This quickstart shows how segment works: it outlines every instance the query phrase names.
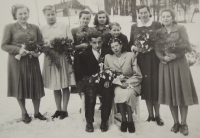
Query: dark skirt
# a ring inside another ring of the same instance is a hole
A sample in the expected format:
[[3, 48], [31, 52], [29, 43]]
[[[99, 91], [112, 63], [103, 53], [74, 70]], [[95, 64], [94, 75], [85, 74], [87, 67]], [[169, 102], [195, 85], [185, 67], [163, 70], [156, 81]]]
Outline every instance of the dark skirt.
[[189, 66], [185, 57], [184, 55], [183, 57], [176, 59], [167, 64], [163, 64], [162, 61], [159, 66], [159, 98], [158, 100], [159, 104], [163, 104], [175, 106], [186, 106], [196, 104], [198, 104], [198, 99], [193, 81], [189, 67]]
[[[19, 80], [13, 84], [8, 84], [8, 87], [13, 87], [11, 88], [16, 90], [12, 91], [8, 91], [8, 97], [15, 97], [18, 99], [39, 99], [45, 95], [44, 91], [44, 87], [41, 73], [40, 68], [39, 62], [38, 58], [32, 57], [31, 59], [28, 55], [24, 57], [21, 57], [20, 61], [16, 62], [20, 65], [15, 66], [18, 67], [19, 75], [17, 80]], [[14, 75], [15, 72], [9, 72], [10, 74], [8, 75], [12, 78], [13, 78], [12, 74]], [[10, 79], [9, 77], [8, 79]]]
[[141, 54], [143, 53], [139, 53], [137, 58], [138, 60], [138, 64], [140, 68], [141, 72], [143, 76], [143, 78], [141, 84], [141, 98], [145, 100], [158, 101], [158, 74], [159, 60], [156, 55], [154, 50], [151, 51], [147, 53]]

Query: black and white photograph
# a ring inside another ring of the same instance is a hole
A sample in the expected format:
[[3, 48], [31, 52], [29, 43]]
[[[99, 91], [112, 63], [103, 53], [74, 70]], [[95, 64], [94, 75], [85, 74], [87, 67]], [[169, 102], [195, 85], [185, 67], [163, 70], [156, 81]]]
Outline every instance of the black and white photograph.
[[200, 4], [200, 0], [0, 0], [0, 39], [1, 43], [0, 60], [0, 138], [100, 138], [185, 138], [200, 138], [200, 107], [199, 103], [200, 91]]

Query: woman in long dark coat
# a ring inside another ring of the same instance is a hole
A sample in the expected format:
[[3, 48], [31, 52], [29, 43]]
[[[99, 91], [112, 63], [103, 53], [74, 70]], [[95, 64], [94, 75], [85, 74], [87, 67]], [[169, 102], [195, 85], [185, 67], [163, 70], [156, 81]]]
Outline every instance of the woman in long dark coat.
[[[34, 115], [35, 118], [39, 118], [41, 120], [46, 120], [46, 118], [39, 113], [40, 99], [45, 95], [44, 90], [42, 78], [40, 68], [38, 57], [40, 53], [34, 52], [30, 52], [26, 50], [22, 47], [22, 43], [23, 44], [30, 41], [42, 42], [42, 37], [39, 28], [35, 25], [27, 23], [29, 15], [29, 10], [25, 5], [17, 4], [12, 7], [12, 13], [14, 20], [18, 21], [15, 23], [9, 24], [5, 26], [2, 42], [1, 49], [9, 53], [8, 62], [8, 97], [16, 97], [22, 112], [22, 121], [25, 123], [30, 123], [31, 119], [29, 116], [25, 107], [25, 99], [32, 99], [34, 107], [35, 114]], [[21, 56], [21, 59], [16, 59], [16, 55]], [[32, 57], [29, 56], [31, 53]]]
[[[150, 34], [154, 35], [157, 29], [161, 28], [161, 24], [157, 21], [153, 21], [149, 18], [151, 17], [150, 10], [148, 6], [142, 5], [137, 10], [139, 19], [140, 19], [138, 23], [133, 25], [132, 25], [129, 45], [132, 46], [132, 51], [134, 51], [139, 52], [137, 57], [138, 61], [138, 64], [141, 70], [143, 77], [143, 79], [141, 85], [141, 98], [145, 100], [146, 102], [147, 107], [149, 115], [147, 121], [156, 121], [158, 125], [162, 126], [164, 123], [160, 117], [159, 109], [160, 107], [158, 103], [158, 72], [159, 60], [156, 55], [154, 50], [149, 51], [144, 53], [140, 52], [140, 49], [135, 46], [134, 45], [137, 35], [141, 33], [143, 31], [148, 33], [150, 31], [155, 32]], [[154, 115], [153, 108], [155, 111], [155, 117], [154, 119]]]

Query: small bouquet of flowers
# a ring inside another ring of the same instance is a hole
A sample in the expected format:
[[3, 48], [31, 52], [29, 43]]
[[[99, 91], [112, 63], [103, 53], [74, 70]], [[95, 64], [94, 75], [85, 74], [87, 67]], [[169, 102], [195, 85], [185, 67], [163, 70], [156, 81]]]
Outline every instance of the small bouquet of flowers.
[[[125, 81], [129, 78], [125, 76], [121, 74], [122, 75], [119, 75], [111, 82], [116, 85], [122, 86], [122, 83], [127, 82]], [[134, 87], [129, 84], [130, 85], [126, 88], [132, 88]]]
[[[36, 52], [40, 52], [38, 50], [38, 46], [44, 45], [41, 43], [37, 43], [37, 42], [33, 40], [34, 41], [28, 41], [23, 44], [22, 44], [21, 48], [24, 49], [28, 52], [29, 58], [32, 58], [32, 54], [31, 53], [32, 51]], [[18, 54], [14, 57], [19, 60], [21, 59], [21, 55], [19, 54]]]
[[191, 45], [192, 51], [191, 52], [186, 54], [186, 56], [189, 66], [196, 65], [194, 64], [199, 65], [200, 63], [200, 53], [198, 52], [197, 52], [196, 48], [198, 47], [194, 45]]
[[141, 52], [144, 53], [151, 51], [154, 47], [155, 41], [155, 32], [154, 34], [153, 30], [149, 30], [148, 32], [142, 31], [140, 31], [140, 32], [137, 36], [134, 43], [135, 46], [140, 49]]

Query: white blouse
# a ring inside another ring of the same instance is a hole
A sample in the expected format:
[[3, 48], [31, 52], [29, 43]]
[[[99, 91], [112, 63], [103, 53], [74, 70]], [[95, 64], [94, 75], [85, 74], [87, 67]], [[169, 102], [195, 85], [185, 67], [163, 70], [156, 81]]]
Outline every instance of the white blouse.
[[62, 38], [63, 37], [68, 37], [72, 39], [73, 41], [73, 37], [69, 28], [67, 24], [62, 23], [58, 22], [57, 22], [51, 26], [47, 24], [48, 25], [45, 25], [40, 28], [44, 41], [49, 43], [50, 41], [51, 40], [55, 38], [56, 37]]

